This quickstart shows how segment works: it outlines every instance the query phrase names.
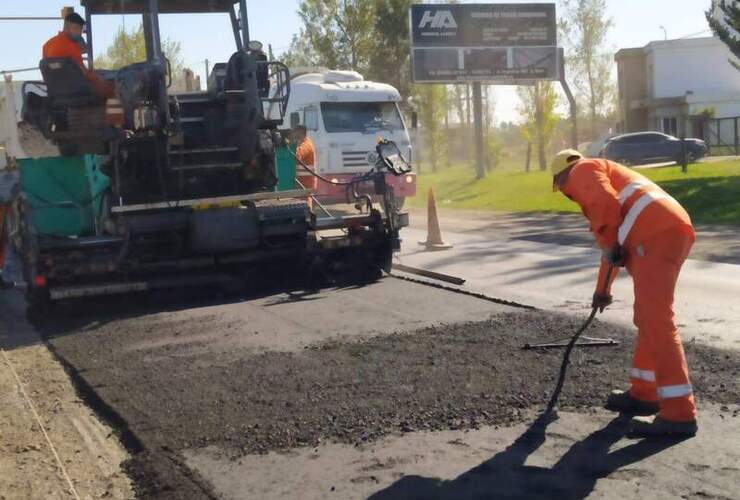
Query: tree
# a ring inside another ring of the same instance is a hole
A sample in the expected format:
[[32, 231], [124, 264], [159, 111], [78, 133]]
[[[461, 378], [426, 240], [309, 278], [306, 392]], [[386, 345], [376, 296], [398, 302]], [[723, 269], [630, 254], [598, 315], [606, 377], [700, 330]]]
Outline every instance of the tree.
[[[120, 27], [112, 44], [108, 47], [103, 55], [96, 56], [95, 61], [96, 68], [103, 69], [118, 69], [137, 62], [146, 61], [147, 57], [143, 25], [141, 25], [129, 32]], [[184, 65], [181, 54], [181, 43], [167, 39], [162, 44], [164, 53], [170, 63], [174, 75], [181, 75]]]
[[290, 46], [286, 52], [279, 59], [290, 68], [320, 66], [319, 58], [312, 46], [308, 37], [303, 29], [299, 33], [293, 35]]
[[453, 102], [454, 108], [458, 117], [459, 124], [467, 126], [469, 125], [469, 119], [470, 113], [466, 111], [469, 103], [465, 92], [470, 88], [467, 84], [459, 84], [450, 86], [451, 98]]
[[552, 83], [542, 81], [529, 86], [519, 86], [518, 91], [521, 104], [519, 111], [526, 118], [522, 128], [522, 135], [527, 142], [537, 147], [540, 169], [545, 171], [547, 167], [546, 149], [549, 144], [556, 126], [560, 118], [555, 112], [558, 100], [556, 89]]
[[409, 25], [409, 10], [414, 0], [374, 0], [373, 3], [375, 20], [374, 25], [374, 47], [370, 55], [368, 77], [374, 80], [383, 82], [393, 85], [405, 98], [410, 92], [410, 48]]
[[447, 111], [447, 87], [443, 85], [422, 84], [412, 86], [413, 99], [418, 111], [419, 118], [427, 145], [425, 151], [429, 156], [433, 171], [436, 172], [441, 162], [446, 164], [447, 156], [447, 146], [445, 132], [442, 125]]
[[611, 97], [615, 92], [615, 83], [612, 77], [611, 55], [606, 51], [605, 47], [608, 33], [613, 24], [606, 11], [606, 0], [562, 0], [563, 14], [560, 24], [561, 32], [566, 43], [568, 55], [567, 63], [573, 72], [572, 78], [578, 91], [586, 97], [593, 136], [598, 115], [609, 113], [612, 101]]
[[[706, 17], [712, 30], [728, 47], [733, 54], [740, 59], [740, 1], [736, 0], [712, 0], [711, 7], [706, 13]], [[736, 69], [740, 70], [740, 64], [734, 60], [729, 61]]]
[[317, 56], [318, 63], [333, 69], [348, 69], [365, 73], [370, 63], [370, 56], [375, 47], [374, 29], [375, 25], [375, 12], [372, 2], [365, 0], [303, 0], [299, 7], [298, 13], [304, 23], [304, 32]]

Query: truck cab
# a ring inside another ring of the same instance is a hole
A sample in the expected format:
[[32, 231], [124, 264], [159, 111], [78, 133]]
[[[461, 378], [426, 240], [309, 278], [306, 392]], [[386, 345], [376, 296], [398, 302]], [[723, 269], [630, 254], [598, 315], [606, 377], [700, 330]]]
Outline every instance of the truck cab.
[[[341, 183], [351, 180], [354, 176], [367, 172], [376, 162], [375, 148], [379, 138], [391, 140], [397, 144], [408, 161], [412, 161], [412, 149], [408, 131], [398, 105], [401, 100], [400, 92], [390, 85], [364, 80], [363, 76], [353, 71], [323, 70], [303, 70], [297, 69], [291, 81], [291, 91], [283, 127], [292, 128], [298, 125], [305, 125], [316, 149], [316, 172], [335, 183], [319, 182], [316, 191], [316, 196], [324, 203], [346, 203], [347, 193]], [[403, 203], [403, 199], [416, 194], [416, 174], [410, 173], [400, 177], [388, 174], [387, 182], [392, 188], [399, 203]], [[367, 192], [373, 195], [371, 187], [367, 185]]]

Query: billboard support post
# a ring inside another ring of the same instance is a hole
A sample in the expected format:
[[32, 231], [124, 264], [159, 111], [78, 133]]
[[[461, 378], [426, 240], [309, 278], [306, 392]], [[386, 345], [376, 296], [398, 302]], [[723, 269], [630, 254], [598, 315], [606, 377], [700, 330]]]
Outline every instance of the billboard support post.
[[481, 82], [477, 81], [472, 84], [473, 90], [474, 125], [475, 143], [476, 177], [479, 181], [486, 177], [486, 168], [484, 154], [483, 112], [482, 90], [482, 86]]
[[577, 150], [578, 144], [578, 127], [577, 104], [573, 94], [568, 84], [565, 73], [565, 68], [564, 49], [559, 49], [560, 67], [560, 82], [569, 102], [572, 127], [571, 143], [573, 148]]

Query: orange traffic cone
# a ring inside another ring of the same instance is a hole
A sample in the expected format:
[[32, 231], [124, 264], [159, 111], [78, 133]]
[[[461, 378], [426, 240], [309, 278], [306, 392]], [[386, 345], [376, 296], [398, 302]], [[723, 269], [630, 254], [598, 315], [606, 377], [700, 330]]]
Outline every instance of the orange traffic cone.
[[446, 250], [452, 248], [452, 244], [446, 244], [443, 242], [437, 213], [436, 203], [432, 187], [430, 188], [428, 194], [428, 233], [426, 242], [421, 242], [418, 244], [425, 246], [427, 250], [432, 251]]

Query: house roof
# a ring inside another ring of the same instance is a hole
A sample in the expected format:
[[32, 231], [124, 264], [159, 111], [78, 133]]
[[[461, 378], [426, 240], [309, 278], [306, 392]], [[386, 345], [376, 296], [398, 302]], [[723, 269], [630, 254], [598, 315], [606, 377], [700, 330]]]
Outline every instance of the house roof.
[[646, 54], [656, 50], [663, 50], [682, 49], [694, 47], [711, 46], [721, 45], [722, 43], [717, 37], [698, 37], [696, 38], [676, 39], [656, 41], [652, 41], [643, 47], [625, 48], [618, 51], [615, 55], [615, 60], [619, 60], [628, 57], [634, 57]]

